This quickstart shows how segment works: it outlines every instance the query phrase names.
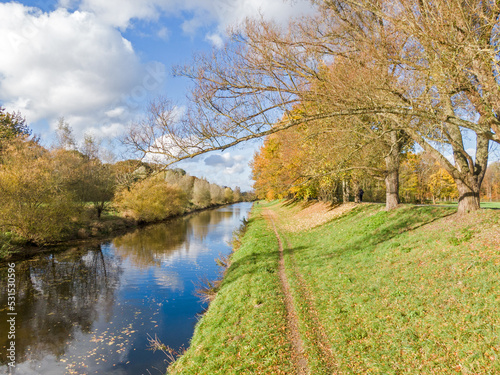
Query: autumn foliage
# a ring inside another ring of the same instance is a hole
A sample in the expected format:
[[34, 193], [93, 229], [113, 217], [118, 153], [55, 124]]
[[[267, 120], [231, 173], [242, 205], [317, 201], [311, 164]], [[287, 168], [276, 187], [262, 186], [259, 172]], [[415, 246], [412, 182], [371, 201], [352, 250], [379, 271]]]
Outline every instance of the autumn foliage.
[[87, 134], [80, 145], [74, 139], [69, 125], [61, 118], [58, 131], [59, 144], [51, 148], [44, 148], [36, 138], [32, 138], [23, 118], [18, 114], [8, 114], [0, 107], [0, 258], [12, 251], [14, 245], [30, 244], [43, 245], [74, 238], [86, 238], [91, 235], [97, 235], [102, 228], [105, 235], [114, 228], [114, 224], [103, 224], [115, 221], [118, 228], [140, 222], [145, 223], [158, 221], [194, 210], [241, 200], [245, 198], [238, 189], [232, 190], [189, 175], [181, 169], [162, 170], [162, 166], [134, 160], [105, 163], [98, 140]]
[[163, 220], [169, 217], [181, 214], [185, 211], [187, 204], [187, 198], [185, 193], [180, 189], [170, 185], [163, 179], [157, 177], [146, 179], [135, 184], [130, 190], [126, 189], [122, 190], [115, 198], [115, 205], [125, 217], [130, 217], [140, 222], [153, 222]]

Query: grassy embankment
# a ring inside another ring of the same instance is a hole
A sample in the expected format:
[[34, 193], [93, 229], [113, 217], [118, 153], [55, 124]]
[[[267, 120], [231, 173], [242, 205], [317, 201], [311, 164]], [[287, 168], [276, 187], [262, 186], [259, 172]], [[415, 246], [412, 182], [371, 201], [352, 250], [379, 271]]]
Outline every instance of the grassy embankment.
[[[500, 209], [500, 202], [494, 202], [482, 201], [480, 204], [481, 208], [486, 209]], [[440, 202], [439, 205], [441, 205], [449, 207], [458, 207], [458, 203], [454, 202]]]
[[287, 320], [278, 274], [278, 246], [276, 237], [262, 216], [262, 210], [270, 209], [276, 213], [275, 220], [284, 247], [285, 265], [292, 292], [309, 371], [313, 374], [477, 374], [500, 373], [500, 215], [498, 211], [485, 210], [459, 218], [451, 208], [405, 206], [392, 212], [385, 212], [380, 205], [362, 204], [336, 218], [331, 218], [339, 209], [329, 210], [319, 207], [284, 206], [276, 204], [257, 205], [240, 249], [235, 252], [219, 292], [206, 314], [197, 325], [190, 349], [169, 368], [171, 373], [194, 374], [293, 373], [292, 348], [287, 339]]

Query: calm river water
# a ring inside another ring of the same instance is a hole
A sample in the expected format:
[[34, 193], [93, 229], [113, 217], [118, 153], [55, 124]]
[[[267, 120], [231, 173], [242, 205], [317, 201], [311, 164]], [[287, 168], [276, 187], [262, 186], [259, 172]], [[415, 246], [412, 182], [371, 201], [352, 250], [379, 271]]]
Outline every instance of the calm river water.
[[[213, 259], [232, 250], [229, 245], [233, 231], [239, 228], [251, 207], [251, 203], [239, 203], [161, 224], [146, 227], [93, 247], [74, 248], [53, 254], [45, 254], [27, 261], [16, 263], [16, 367], [12, 374], [23, 375], [94, 374], [135, 375], [164, 374], [167, 366], [165, 354], [149, 350], [148, 334], [174, 349], [188, 346], [197, 320], [206, 307], [195, 295], [196, 286], [203, 277], [215, 280], [221, 271]], [[8, 374], [6, 347], [10, 341], [7, 337], [9, 326], [7, 322], [7, 268], [0, 268], [0, 374]]]

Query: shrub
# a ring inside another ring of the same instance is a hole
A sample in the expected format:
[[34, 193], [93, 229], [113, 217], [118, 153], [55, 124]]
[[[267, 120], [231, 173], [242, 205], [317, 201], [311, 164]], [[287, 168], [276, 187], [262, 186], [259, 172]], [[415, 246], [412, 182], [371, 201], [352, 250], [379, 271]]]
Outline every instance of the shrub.
[[0, 165], [0, 231], [13, 233], [33, 243], [43, 244], [64, 239], [74, 229], [75, 213], [78, 218], [78, 208], [75, 204], [73, 195], [67, 190], [65, 181], [57, 167], [56, 156], [34, 142], [27, 142], [20, 140], [11, 143], [2, 154]]
[[132, 186], [130, 190], [124, 190], [117, 194], [115, 201], [115, 205], [120, 212], [125, 216], [130, 217], [140, 222], [151, 222], [160, 221], [172, 216], [180, 214], [184, 212], [188, 202], [185, 193], [161, 179], [152, 177], [139, 182]]
[[203, 179], [198, 179], [194, 182], [193, 191], [193, 196], [192, 201], [195, 206], [200, 208], [204, 208], [210, 206], [211, 202], [210, 183]]

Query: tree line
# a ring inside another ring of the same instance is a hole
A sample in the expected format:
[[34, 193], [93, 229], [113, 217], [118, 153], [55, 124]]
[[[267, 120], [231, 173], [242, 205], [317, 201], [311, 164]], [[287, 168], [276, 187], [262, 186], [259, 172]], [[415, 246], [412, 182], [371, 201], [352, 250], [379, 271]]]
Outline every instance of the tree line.
[[160, 99], [153, 105], [148, 119], [136, 125], [127, 141], [145, 154], [158, 154], [178, 160], [212, 150], [225, 149], [242, 142], [292, 129], [298, 143], [315, 149], [317, 156], [309, 155], [312, 165], [300, 175], [304, 179], [324, 181], [343, 173], [359, 173], [384, 179], [386, 208], [395, 209], [401, 200], [400, 177], [402, 163], [408, 151], [422, 150], [440, 164], [456, 185], [460, 214], [480, 209], [481, 188], [485, 177], [491, 143], [500, 143], [500, 95], [498, 76], [500, 69], [498, 49], [500, 5], [496, 2], [475, 0], [398, 0], [390, 2], [373, 0], [315, 0], [316, 14], [291, 21], [287, 27], [263, 20], [248, 20], [230, 32], [230, 38], [224, 48], [196, 56], [191, 63], [175, 69], [175, 74], [192, 79], [191, 104], [180, 122], [176, 108], [168, 100]]
[[22, 115], [18, 113], [9, 113], [0, 107], [0, 245], [4, 254], [13, 244], [26, 242], [41, 245], [72, 238], [89, 236], [100, 227], [100, 222], [120, 217], [134, 223], [154, 222], [195, 210], [242, 200], [249, 197], [238, 188], [222, 187], [199, 178], [187, 174], [181, 169], [165, 169], [159, 165], [136, 160], [112, 161], [105, 162], [105, 151], [94, 137], [87, 135], [81, 143], [75, 142], [70, 125], [61, 118], [57, 131], [57, 144], [49, 148], [42, 146], [39, 140], [33, 136]]
[[[303, 134], [297, 134], [298, 129], [289, 129], [267, 136], [263, 145], [255, 155], [251, 164], [256, 198], [268, 200], [281, 199], [303, 200], [314, 199], [331, 202], [359, 202], [358, 192], [362, 188], [365, 201], [384, 202], [386, 191], [384, 180], [385, 167], [382, 158], [369, 154], [369, 150], [358, 151], [371, 168], [353, 168], [332, 173], [332, 164], [345, 154], [332, 151], [328, 158], [321, 154], [322, 143], [307, 137], [308, 141], [304, 142]], [[402, 203], [434, 203], [458, 200], [458, 190], [452, 176], [427, 152], [415, 152], [409, 149], [402, 153], [399, 168], [399, 195]], [[481, 191], [481, 199], [487, 201], [500, 201], [500, 162], [494, 162], [487, 169]]]

